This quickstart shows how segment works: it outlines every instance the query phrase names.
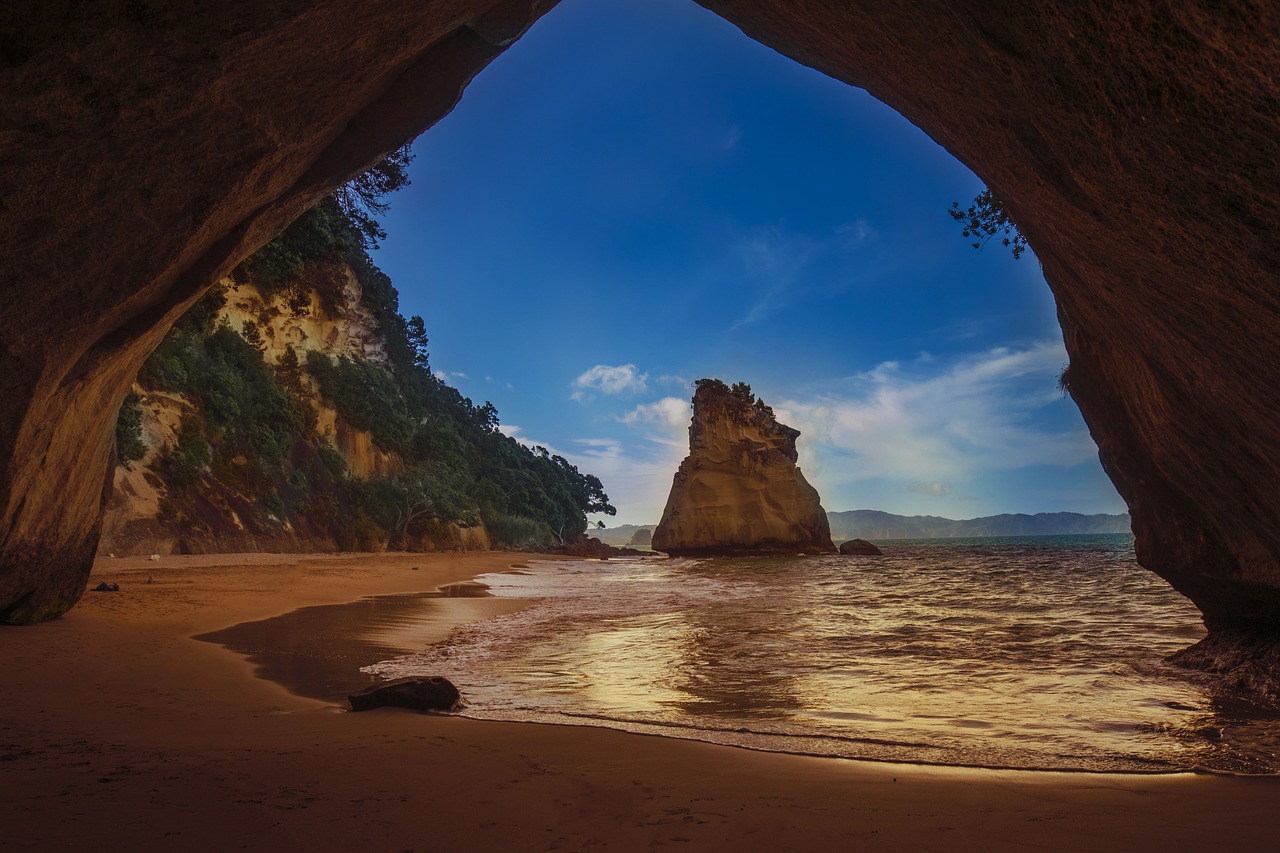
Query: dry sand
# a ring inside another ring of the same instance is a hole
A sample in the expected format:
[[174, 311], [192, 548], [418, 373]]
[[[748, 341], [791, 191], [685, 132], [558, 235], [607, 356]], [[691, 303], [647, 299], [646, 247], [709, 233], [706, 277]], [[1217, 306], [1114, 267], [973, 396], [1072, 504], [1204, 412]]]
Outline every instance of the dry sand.
[[1166, 850], [1271, 849], [1280, 826], [1280, 780], [1179, 775], [1158, 777], [985, 771], [889, 765], [771, 754], [587, 728], [482, 722], [388, 710], [353, 715], [254, 677], [246, 660], [190, 636], [308, 605], [349, 601], [366, 595], [427, 590], [508, 566], [518, 555], [492, 553], [461, 555], [306, 556], [236, 555], [100, 560], [93, 579], [120, 582], [119, 593], [93, 593], [60, 621], [29, 628], [0, 628], [0, 669], [5, 687], [0, 723], [0, 849], [91, 850], [644, 850], [664, 847], [685, 850]]

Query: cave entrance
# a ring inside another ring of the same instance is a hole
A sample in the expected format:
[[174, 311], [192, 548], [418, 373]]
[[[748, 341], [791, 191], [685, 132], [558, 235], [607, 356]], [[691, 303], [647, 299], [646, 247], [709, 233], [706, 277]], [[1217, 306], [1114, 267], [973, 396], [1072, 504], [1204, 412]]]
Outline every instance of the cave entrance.
[[400, 287], [403, 312], [426, 317], [435, 369], [476, 401], [490, 399], [519, 436], [551, 447], [602, 478], [621, 514], [609, 523], [655, 524], [686, 443], [690, 382], [705, 375], [747, 381], [801, 431], [802, 465], [832, 511], [862, 509], [956, 518], [1049, 511], [1124, 513], [1074, 404], [1055, 387], [1067, 359], [1053, 301], [1034, 256], [1016, 260], [997, 241], [975, 253], [946, 212], [951, 201], [968, 202], [983, 186], [973, 173], [897, 113], [863, 92], [783, 57], [692, 2], [568, 2], [560, 4], [477, 78], [455, 111], [417, 141], [412, 184], [391, 198], [387, 238], [374, 258]]
[[[1071, 388], [1111, 480], [1131, 508], [1139, 560], [1199, 605], [1212, 631], [1272, 637], [1280, 620], [1280, 533], [1276, 530], [1280, 395], [1270, 393], [1280, 358], [1280, 310], [1275, 299], [1277, 204], [1275, 79], [1280, 79], [1276, 13], [1245, 4], [1207, 10], [1192, 6], [958, 8], [948, 3], [811, 3], [779, 5], [768, 0], [699, 0], [751, 35], [841, 80], [864, 86], [980, 173], [1022, 225], [1045, 268], [1071, 360]], [[6, 154], [19, 168], [5, 170], [6, 311], [0, 314], [0, 366], [6, 401], [0, 420], [0, 618], [21, 623], [53, 618], [79, 599], [96, 548], [115, 409], [137, 369], [173, 322], [206, 288], [331, 188], [448, 113], [462, 87], [553, 3], [536, 0], [458, 0], [439, 4], [316, 4], [286, 11], [243, 2], [188, 16], [175, 11], [141, 19], [38, 4], [21, 5], [4, 23], [5, 62]], [[502, 234], [485, 251], [502, 252]]]

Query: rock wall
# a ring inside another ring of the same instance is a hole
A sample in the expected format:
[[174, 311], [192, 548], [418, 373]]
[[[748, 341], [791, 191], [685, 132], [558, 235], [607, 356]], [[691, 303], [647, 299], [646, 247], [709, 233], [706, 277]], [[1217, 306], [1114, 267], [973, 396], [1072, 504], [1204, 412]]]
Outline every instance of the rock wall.
[[1198, 604], [1209, 629], [1269, 635], [1280, 630], [1280, 369], [1280, 5], [1243, 2], [1065, 2], [1009, 4], [935, 2], [834, 4], [820, 0], [698, 0], [767, 45], [833, 76], [864, 88], [905, 115], [978, 173], [1005, 203], [1039, 257], [1055, 297], [1070, 362], [1068, 384], [1096, 442], [1104, 468], [1129, 506], [1139, 561]]
[[690, 452], [677, 471], [663, 516], [652, 535], [651, 548], [674, 556], [821, 553], [834, 551], [827, 519], [816, 490], [806, 480], [796, 464], [798, 430], [778, 423], [767, 406], [738, 397], [720, 384], [702, 381], [693, 398], [693, 415], [690, 427]]
[[[266, 511], [258, 494], [247, 492], [234, 476], [204, 475], [196, 485], [172, 497], [161, 458], [176, 445], [183, 419], [201, 415], [184, 394], [149, 389], [136, 383], [132, 390], [139, 397], [145, 454], [131, 464], [115, 466], [112, 489], [104, 517], [98, 555], [133, 556], [157, 553], [302, 552], [335, 550], [338, 544], [327, 531]], [[373, 314], [363, 305], [360, 285], [351, 269], [342, 264], [333, 270], [342, 279], [331, 298], [324, 298], [317, 290], [291, 291], [266, 298], [253, 284], [221, 279], [225, 302], [217, 317], [239, 331], [248, 323], [257, 329], [265, 362], [275, 366], [290, 347], [303, 364], [308, 350], [387, 364], [384, 341]], [[352, 427], [320, 399], [315, 383], [310, 382], [319, 435], [340, 452], [350, 475], [361, 478], [397, 476], [405, 471], [400, 455], [379, 449], [370, 433]], [[423, 541], [428, 550], [475, 549], [473, 533], [452, 533]]]
[[[1071, 360], [1070, 385], [1110, 474], [1131, 509], [1139, 559], [1200, 605], [1210, 629], [1274, 635], [1280, 627], [1280, 343], [1280, 5], [1233, 0], [1210, 4], [1187, 0], [997, 4], [963, 0], [793, 0], [701, 0], [754, 38], [872, 94], [894, 107], [976, 171], [1008, 206], [1039, 256], [1055, 295]], [[0, 621], [31, 622], [63, 613], [83, 592], [105, 501], [114, 412], [146, 355], [199, 294], [320, 196], [427, 127], [450, 109], [468, 81], [553, 3], [534, 0], [388, 0], [377, 5], [350, 0], [66, 4], [14, 0], [0, 14], [0, 114], [6, 167], [0, 170], [0, 301]]]
[[15, 0], [0, 11], [0, 107], [5, 165], [0, 171], [0, 268], [6, 271], [0, 286], [0, 464], [0, 622], [29, 623], [57, 617], [83, 595], [111, 485], [112, 432], [116, 411], [143, 362], [175, 321], [205, 290], [329, 191], [430, 126], [453, 107], [469, 80], [553, 4], [539, 0], [393, 0], [372, 4], [358, 0], [228, 0], [214, 5], [187, 0], [152, 5], [105, 1], [73, 4]]

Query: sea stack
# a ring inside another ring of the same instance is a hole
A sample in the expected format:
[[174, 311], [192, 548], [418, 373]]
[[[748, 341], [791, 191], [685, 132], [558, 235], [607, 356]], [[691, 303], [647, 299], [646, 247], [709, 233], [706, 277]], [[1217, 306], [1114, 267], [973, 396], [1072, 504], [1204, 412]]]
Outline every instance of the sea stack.
[[827, 519], [818, 494], [797, 467], [796, 439], [801, 432], [776, 421], [772, 409], [753, 395], [749, 385], [738, 383], [731, 388], [716, 378], [697, 381], [690, 433], [690, 452], [677, 471], [663, 516], [652, 537], [652, 548], [676, 556], [730, 556], [835, 552]]

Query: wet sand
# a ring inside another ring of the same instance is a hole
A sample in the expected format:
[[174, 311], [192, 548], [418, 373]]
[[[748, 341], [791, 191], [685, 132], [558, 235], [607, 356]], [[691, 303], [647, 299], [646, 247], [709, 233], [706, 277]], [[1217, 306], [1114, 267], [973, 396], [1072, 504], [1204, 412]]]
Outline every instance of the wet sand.
[[[1270, 844], [1280, 828], [1280, 780], [1180, 775], [1158, 777], [983, 771], [876, 764], [765, 753], [589, 728], [482, 722], [393, 710], [341, 714], [330, 699], [302, 697], [253, 674], [254, 663], [193, 636], [307, 607], [385, 595], [420, 593], [506, 567], [523, 556], [491, 553], [459, 555], [306, 556], [236, 555], [101, 560], [92, 579], [120, 583], [119, 593], [92, 593], [64, 619], [31, 628], [0, 628], [0, 670], [6, 688], [0, 714], [0, 843], [4, 849], [255, 850], [639, 850], [666, 847], [689, 850], [894, 849], [1204, 850]], [[349, 647], [398, 648], [445, 632], [483, 598], [433, 598], [427, 627], [359, 636]]]

